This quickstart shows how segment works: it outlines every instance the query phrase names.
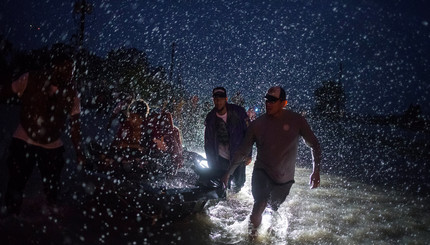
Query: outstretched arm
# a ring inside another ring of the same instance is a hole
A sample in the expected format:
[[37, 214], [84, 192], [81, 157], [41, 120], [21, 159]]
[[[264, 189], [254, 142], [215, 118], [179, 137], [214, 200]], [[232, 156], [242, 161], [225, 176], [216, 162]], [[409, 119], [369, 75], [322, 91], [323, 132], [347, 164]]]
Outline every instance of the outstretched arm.
[[252, 147], [254, 143], [254, 135], [251, 129], [249, 127], [248, 129], [244, 139], [238, 149], [234, 155], [229, 169], [224, 175], [221, 180], [223, 182], [224, 186], [228, 186], [228, 181], [230, 177], [234, 172], [235, 170], [241, 163], [246, 162], [249, 164], [249, 155], [252, 149]]
[[313, 171], [310, 177], [310, 184], [312, 189], [317, 188], [320, 184], [320, 176], [321, 154], [321, 149], [318, 140], [311, 129], [306, 120], [303, 117], [303, 127], [301, 131], [301, 134], [305, 142], [312, 150], [313, 167]]
[[317, 188], [320, 184], [320, 175], [321, 155], [321, 149], [318, 140], [317, 141], [315, 135], [315, 140], [313, 144], [309, 146], [312, 148], [313, 170], [313, 171], [310, 177], [310, 181], [311, 189]]

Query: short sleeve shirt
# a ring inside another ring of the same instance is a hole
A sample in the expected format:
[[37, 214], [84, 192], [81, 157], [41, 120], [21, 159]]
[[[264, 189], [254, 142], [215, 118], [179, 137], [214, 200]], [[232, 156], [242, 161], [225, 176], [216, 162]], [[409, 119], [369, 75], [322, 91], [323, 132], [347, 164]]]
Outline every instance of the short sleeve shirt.
[[[41, 144], [34, 141], [29, 137], [24, 129], [20, 123], [12, 136], [15, 138], [20, 139], [24, 141], [29, 144], [41, 147], [47, 149], [54, 149], [63, 146], [63, 143], [60, 138], [57, 140], [48, 144]], [[25, 73], [16, 80], [11, 84], [12, 90], [15, 93], [20, 97], [21, 97], [27, 86], [28, 82], [29, 73]], [[79, 96], [75, 96], [73, 106], [70, 114], [71, 116], [79, 114], [81, 112]], [[53, 92], [58, 88], [54, 86], [50, 86]]]

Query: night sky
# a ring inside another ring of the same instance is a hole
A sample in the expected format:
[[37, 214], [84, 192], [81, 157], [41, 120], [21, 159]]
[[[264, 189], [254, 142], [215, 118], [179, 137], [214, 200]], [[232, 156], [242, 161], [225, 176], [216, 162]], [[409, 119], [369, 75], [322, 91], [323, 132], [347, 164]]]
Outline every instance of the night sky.
[[[240, 91], [249, 103], [257, 104], [269, 86], [279, 84], [286, 88], [290, 105], [302, 109], [310, 109], [313, 105], [313, 91], [325, 80], [332, 78], [339, 70], [339, 62], [343, 64], [343, 82], [347, 95], [347, 108], [348, 112], [379, 114], [402, 113], [412, 103], [420, 104], [424, 113], [430, 114], [430, 5], [423, 0], [397, 1], [364, 0], [334, 1], [299, 1], [295, 0], [271, 1], [142, 1], [133, 0], [112, 1], [87, 1], [93, 5], [93, 12], [87, 16], [85, 47], [101, 56], [105, 56], [110, 50], [122, 47], [134, 47], [146, 52], [152, 65], [169, 67], [172, 41], [177, 43], [175, 75], [180, 75], [189, 92], [209, 96], [213, 86], [224, 85], [230, 94]], [[18, 49], [28, 50], [60, 42], [70, 43], [72, 37], [78, 30], [78, 19], [73, 13], [73, 1], [49, 1], [8, 0], [0, 2], [0, 32]]]

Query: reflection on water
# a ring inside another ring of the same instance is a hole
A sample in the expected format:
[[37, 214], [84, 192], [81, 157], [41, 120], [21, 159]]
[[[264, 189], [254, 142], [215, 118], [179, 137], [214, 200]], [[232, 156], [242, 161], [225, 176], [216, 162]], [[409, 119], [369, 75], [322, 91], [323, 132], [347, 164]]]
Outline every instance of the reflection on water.
[[[326, 175], [322, 175], [322, 184], [320, 189], [309, 190], [308, 179], [311, 170], [299, 168], [296, 173], [296, 182], [293, 186], [290, 195], [277, 213], [266, 211], [263, 217], [263, 222], [259, 230], [259, 237], [250, 244], [360, 244], [367, 243], [390, 244], [426, 244], [430, 235], [430, 214], [428, 210], [429, 198], [408, 196], [392, 191], [385, 191], [377, 187], [355, 182], [349, 182], [343, 178]], [[213, 229], [210, 234], [210, 240], [215, 244], [249, 244], [248, 231], [249, 216], [252, 206], [252, 196], [248, 179], [245, 187], [240, 193], [229, 196], [228, 200], [209, 207], [207, 212], [213, 225]], [[251, 176], [252, 168], [248, 168], [248, 178]]]

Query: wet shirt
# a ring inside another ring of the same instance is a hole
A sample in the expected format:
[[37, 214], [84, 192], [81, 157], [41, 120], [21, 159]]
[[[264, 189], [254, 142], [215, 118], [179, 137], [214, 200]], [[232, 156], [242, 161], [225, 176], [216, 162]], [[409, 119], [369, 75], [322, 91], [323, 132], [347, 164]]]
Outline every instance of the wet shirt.
[[235, 162], [240, 161], [251, 149], [253, 144], [256, 143], [257, 149], [257, 155], [254, 168], [264, 170], [276, 183], [285, 183], [294, 179], [295, 166], [299, 141], [301, 136], [312, 149], [314, 154], [320, 154], [319, 144], [317, 139], [312, 131], [305, 118], [299, 114], [285, 109], [279, 118], [270, 117], [265, 114], [253, 121], [249, 127], [245, 138], [233, 160]]
[[[54, 149], [62, 146], [63, 144], [60, 138], [54, 141], [47, 144], [42, 144], [35, 141], [30, 138], [27, 133], [23, 127], [21, 123], [20, 123], [15, 131], [13, 135], [14, 138], [20, 139], [24, 141], [29, 144], [45, 148], [46, 149]], [[27, 87], [28, 82], [29, 78], [29, 73], [25, 73], [12, 83], [12, 91], [20, 97], [22, 96]], [[72, 110], [70, 111], [70, 115], [75, 115], [80, 113], [80, 100], [76, 95], [74, 98]], [[50, 89], [52, 90], [51, 93], [55, 93], [58, 88], [55, 86], [51, 85]]]

